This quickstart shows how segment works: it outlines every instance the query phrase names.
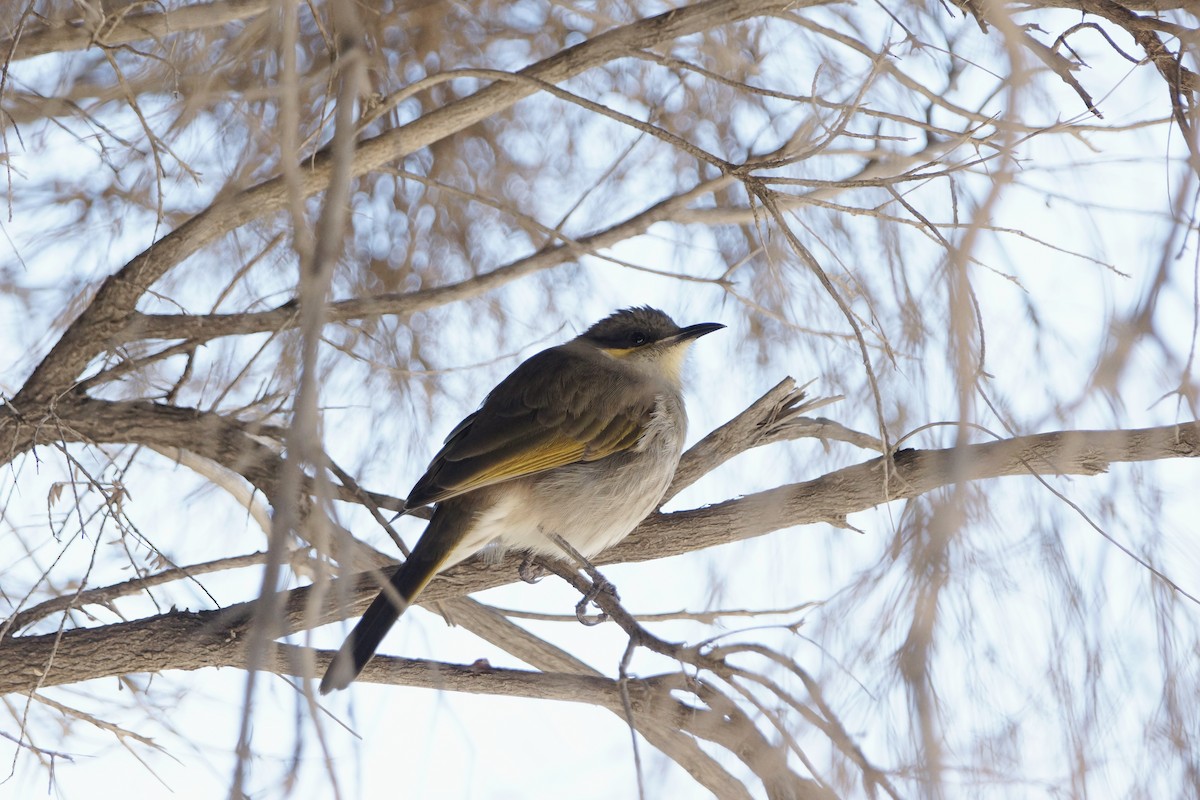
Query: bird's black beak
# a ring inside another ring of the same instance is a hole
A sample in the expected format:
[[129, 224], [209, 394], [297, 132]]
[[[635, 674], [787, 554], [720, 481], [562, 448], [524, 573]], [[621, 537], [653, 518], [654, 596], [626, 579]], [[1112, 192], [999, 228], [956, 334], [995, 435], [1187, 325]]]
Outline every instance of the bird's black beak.
[[695, 339], [706, 334], [725, 328], [722, 323], [700, 323], [683, 328], [667, 339], [673, 343], [679, 343]]

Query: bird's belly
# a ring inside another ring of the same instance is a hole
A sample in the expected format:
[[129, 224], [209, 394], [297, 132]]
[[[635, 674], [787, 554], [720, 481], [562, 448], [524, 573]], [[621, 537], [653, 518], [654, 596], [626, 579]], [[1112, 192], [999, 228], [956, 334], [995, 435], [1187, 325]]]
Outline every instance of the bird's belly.
[[551, 538], [557, 533], [585, 557], [595, 555], [621, 540], [659, 504], [674, 474], [682, 443], [669, 436], [670, 441], [657, 441], [641, 452], [617, 454], [596, 462], [573, 464], [508, 484], [512, 491], [507, 498], [481, 513], [476, 529], [485, 536], [489, 535], [502, 547], [562, 556], [562, 550]]

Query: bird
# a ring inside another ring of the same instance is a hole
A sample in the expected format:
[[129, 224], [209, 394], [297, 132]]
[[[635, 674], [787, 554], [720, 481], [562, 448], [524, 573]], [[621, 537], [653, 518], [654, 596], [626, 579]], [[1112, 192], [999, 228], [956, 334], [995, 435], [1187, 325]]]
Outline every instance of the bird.
[[623, 539], [661, 502], [679, 462], [688, 426], [682, 388], [685, 357], [694, 340], [726, 326], [710, 322], [680, 327], [663, 311], [646, 306], [618, 310], [563, 344], [545, 349], [524, 361], [486, 396], [479, 409], [460, 421], [406, 498], [403, 513], [435, 503], [429, 523], [408, 557], [390, 577], [390, 585], [376, 597], [333, 658], [320, 684], [321, 695], [347, 687], [361, 672], [389, 630], [436, 574], [485, 549], [497, 556], [507, 548], [561, 559], [565, 552], [557, 537], [588, 559]]

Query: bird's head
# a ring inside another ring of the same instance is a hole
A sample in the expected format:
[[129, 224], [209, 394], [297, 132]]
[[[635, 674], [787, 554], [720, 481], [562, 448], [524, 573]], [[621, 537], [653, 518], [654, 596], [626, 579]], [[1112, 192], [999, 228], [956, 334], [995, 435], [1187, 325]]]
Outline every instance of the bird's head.
[[681, 328], [666, 314], [660, 310], [644, 306], [619, 310], [588, 328], [579, 338], [608, 356], [667, 379], [677, 386], [681, 383], [683, 362], [690, 344], [699, 337], [725, 327], [718, 323], [701, 323]]

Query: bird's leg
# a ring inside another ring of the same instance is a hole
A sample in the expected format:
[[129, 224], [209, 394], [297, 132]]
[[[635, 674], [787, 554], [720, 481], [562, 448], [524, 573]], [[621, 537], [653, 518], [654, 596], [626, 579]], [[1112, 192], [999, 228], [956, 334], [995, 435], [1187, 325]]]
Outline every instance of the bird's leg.
[[528, 551], [518, 569], [518, 576], [524, 581], [531, 584], [536, 583], [546, 574], [545, 568], [536, 562], [536, 554], [532, 551]]
[[592, 563], [558, 534], [552, 534], [551, 538], [588, 576], [592, 580], [592, 584], [576, 607], [576, 616], [583, 625], [594, 626], [610, 619], [603, 610], [595, 617], [586, 616], [588, 608], [596, 598], [603, 594], [609, 594], [615, 603], [620, 601], [615, 586], [603, 576]]
[[601, 587], [593, 596], [603, 593], [611, 594], [615, 599], [619, 600], [615, 586], [605, 578], [591, 562], [558, 534], [551, 534], [551, 539], [585, 572], [595, 585]]

